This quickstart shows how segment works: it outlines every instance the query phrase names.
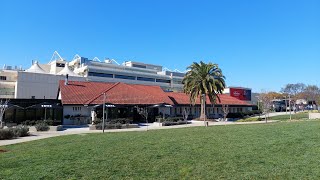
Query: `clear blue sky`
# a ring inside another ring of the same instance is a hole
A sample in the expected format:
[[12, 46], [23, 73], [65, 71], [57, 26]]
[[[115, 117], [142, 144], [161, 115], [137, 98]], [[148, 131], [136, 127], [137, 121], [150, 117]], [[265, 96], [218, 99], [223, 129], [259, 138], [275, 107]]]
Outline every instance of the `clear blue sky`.
[[36, 59], [43, 63], [50, 61], [52, 54], [56, 49], [65, 58], [71, 60], [75, 54], [90, 58], [97, 56], [101, 59], [106, 57], [113, 58], [120, 62], [127, 60], [132, 60], [162, 65], [171, 69], [179, 69], [183, 70], [194, 61], [214, 62], [219, 64], [227, 79], [227, 85], [253, 87], [253, 91], [270, 90], [279, 91], [285, 84], [300, 82], [319, 85], [320, 73], [320, 0], [246, 0], [204, 1], [196, 0], [185, 1], [163, 0], [159, 1], [141, 0], [130, 1], [112, 0], [51, 0], [0, 0], [0, 65], [21, 65], [26, 68], [30, 66], [31, 60]]

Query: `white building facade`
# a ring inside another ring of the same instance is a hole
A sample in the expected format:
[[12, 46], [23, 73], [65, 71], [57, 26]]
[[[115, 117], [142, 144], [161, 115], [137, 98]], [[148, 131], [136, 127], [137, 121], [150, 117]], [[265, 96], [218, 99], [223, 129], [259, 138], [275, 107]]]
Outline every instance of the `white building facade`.
[[102, 62], [96, 57], [92, 60], [76, 55], [74, 59], [69, 62], [63, 59], [56, 51], [48, 64], [41, 64], [35, 61], [29, 69], [25, 70], [14, 68], [10, 66], [4, 66], [2, 70], [0, 70], [0, 98], [19, 99], [57, 99], [58, 85], [59, 80], [65, 80], [67, 73], [70, 81], [84, 81], [107, 82], [121, 82], [131, 84], [156, 85], [167, 91], [181, 91], [183, 87], [182, 82], [184, 75], [182, 72], [174, 71], [170, 71], [161, 66], [130, 61], [126, 61], [120, 65], [114, 60], [106, 60]]

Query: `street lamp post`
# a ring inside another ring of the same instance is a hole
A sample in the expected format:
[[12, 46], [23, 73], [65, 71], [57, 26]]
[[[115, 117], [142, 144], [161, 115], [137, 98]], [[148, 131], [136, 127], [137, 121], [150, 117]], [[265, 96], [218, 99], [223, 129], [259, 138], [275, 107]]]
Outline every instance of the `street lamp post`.
[[292, 120], [291, 111], [291, 104], [290, 93], [289, 95], [289, 110], [290, 116], [290, 120]]

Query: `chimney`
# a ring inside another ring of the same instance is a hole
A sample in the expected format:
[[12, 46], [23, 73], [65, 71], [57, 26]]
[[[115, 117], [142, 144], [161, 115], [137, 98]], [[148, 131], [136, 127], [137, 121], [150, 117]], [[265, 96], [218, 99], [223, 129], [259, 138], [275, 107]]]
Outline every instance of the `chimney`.
[[65, 81], [65, 85], [68, 85], [68, 74], [66, 74]]

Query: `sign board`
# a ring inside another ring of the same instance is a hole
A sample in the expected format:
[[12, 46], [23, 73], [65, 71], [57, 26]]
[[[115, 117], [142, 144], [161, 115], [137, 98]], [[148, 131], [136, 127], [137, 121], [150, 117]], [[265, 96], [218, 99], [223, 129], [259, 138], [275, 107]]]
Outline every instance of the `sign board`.
[[249, 101], [251, 101], [251, 91], [250, 89], [234, 88], [230, 88], [230, 96], [234, 97], [240, 100]]
[[52, 105], [41, 105], [42, 108], [52, 108]]
[[106, 104], [105, 107], [109, 107], [113, 108], [117, 106], [110, 104]]

